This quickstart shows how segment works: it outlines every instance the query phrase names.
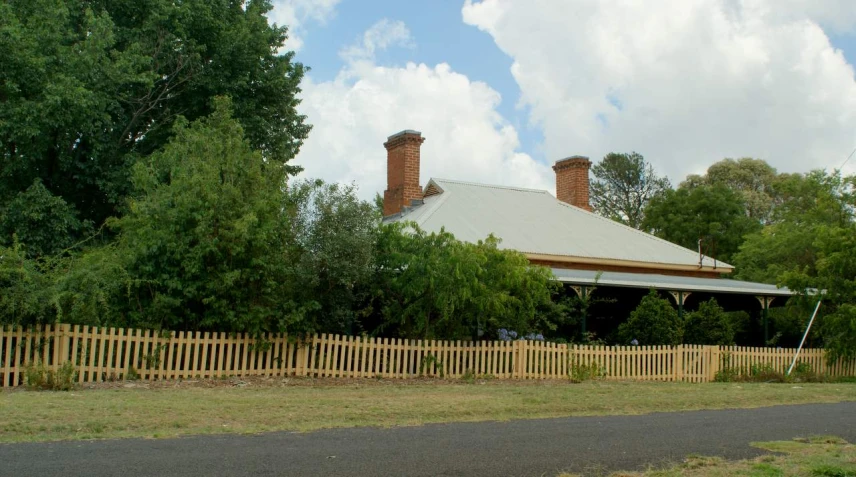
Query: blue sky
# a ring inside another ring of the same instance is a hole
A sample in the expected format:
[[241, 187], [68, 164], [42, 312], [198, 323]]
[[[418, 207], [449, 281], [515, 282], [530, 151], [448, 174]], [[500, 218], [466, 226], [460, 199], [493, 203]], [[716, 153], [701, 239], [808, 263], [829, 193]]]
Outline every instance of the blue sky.
[[[399, 65], [411, 62], [431, 64], [447, 63], [456, 71], [464, 74], [473, 80], [485, 82], [502, 95], [502, 101], [498, 109], [519, 131], [523, 149], [536, 150], [543, 137], [538, 127], [530, 127], [523, 108], [516, 106], [520, 91], [510, 71], [513, 60], [499, 49], [489, 35], [463, 22], [461, 16], [461, 0], [436, 0], [416, 9], [411, 2], [384, 0], [346, 0], [338, 5], [336, 14], [323, 23], [314, 23], [308, 32], [304, 47], [297, 58], [311, 67], [313, 78], [319, 81], [333, 80], [343, 64], [338, 51], [355, 40], [381, 18], [403, 21], [410, 30], [414, 40], [412, 47], [395, 47], [382, 52], [377, 57], [377, 63]], [[856, 43], [853, 48], [856, 55]]]
[[[505, 157], [492, 166], [507, 168], [507, 174], [484, 174], [492, 165], [478, 163], [466, 171], [479, 179], [506, 182], [523, 177], [525, 186], [549, 186], [549, 164], [561, 156], [582, 153], [595, 159], [612, 150], [639, 150], [661, 171], [678, 183], [687, 173], [699, 172], [720, 158], [749, 155], [766, 159], [781, 170], [794, 171], [831, 166], [856, 146], [856, 121], [843, 105], [856, 104], [852, 65], [856, 64], [856, 15], [840, 14], [849, 1], [829, 0], [829, 9], [814, 6], [729, 24], [726, 16], [709, 26], [702, 11], [688, 28], [677, 25], [672, 43], [647, 27], [622, 38], [620, 33], [663, 16], [647, 9], [622, 24], [622, 12], [613, 7], [568, 6], [568, 2], [555, 3], [596, 34], [601, 26], [609, 35], [618, 30], [617, 49], [601, 47], [614, 39], [578, 45], [568, 22], [550, 21], [550, 0], [533, 1], [531, 8], [520, 9], [519, 1], [506, 4], [501, 0], [474, 0], [467, 22], [462, 14], [463, 0], [440, 0], [420, 3], [384, 0], [324, 0], [331, 5], [324, 15], [302, 17], [294, 30], [300, 41], [297, 59], [312, 68], [305, 106], [316, 133], [327, 126], [332, 105], [338, 117], [371, 118], [372, 109], [354, 106], [354, 95], [384, 84], [396, 87], [407, 62], [427, 65], [426, 80], [444, 81], [429, 69], [448, 63], [452, 74], [469, 80], [468, 92], [477, 97], [485, 93], [473, 83], [482, 82], [501, 97], [499, 104], [478, 105], [468, 131], [480, 130], [478, 119], [490, 121], [493, 134], [484, 137]], [[329, 180], [370, 183], [368, 193], [384, 187], [365, 178], [383, 166], [382, 134], [375, 130], [358, 156], [366, 164], [344, 173], [331, 163], [308, 171]], [[410, 38], [374, 50], [368, 62], [360, 71], [339, 53], [346, 47], [361, 44], [363, 35], [383, 19], [402, 23]], [[423, 170], [452, 177], [466, 157], [444, 166], [423, 158]], [[314, 162], [343, 152], [308, 146], [302, 160]], [[808, 68], [823, 71], [822, 79], [813, 72], [795, 73], [806, 68], [806, 58], [834, 56], [837, 49], [846, 60], [812, 60]], [[412, 124], [406, 120], [389, 125], [388, 135], [405, 128], [426, 129], [433, 121]], [[734, 38], [722, 41], [695, 33], [706, 29], [730, 31]], [[431, 145], [432, 155], [466, 154], [470, 151]], [[734, 68], [739, 71], [708, 79], [706, 63], [713, 63], [718, 72]], [[700, 0], [715, 13], [726, 8], [724, 0]], [[526, 74], [516, 79], [510, 70], [515, 61], [527, 66]], [[763, 21], [770, 30], [756, 34], [745, 26]], [[450, 111], [441, 97], [431, 99], [439, 111]], [[387, 113], [415, 122], [412, 114], [392, 110]], [[663, 79], [682, 77], [686, 65], [689, 72], [674, 85], [664, 85]], [[372, 98], [362, 105], [402, 96], [392, 90], [388, 99]], [[795, 124], [781, 118], [794, 113], [800, 118]], [[681, 44], [699, 41], [699, 46], [683, 50]], [[681, 132], [690, 117], [699, 123]], [[768, 71], [758, 70], [758, 58], [763, 58]], [[446, 137], [437, 125], [431, 132], [436, 137]], [[655, 60], [645, 62], [640, 59], [653, 51]], [[279, 0], [298, 6], [307, 0]], [[370, 73], [370, 68], [385, 68], [382, 73]], [[805, 20], [812, 22], [813, 28], [803, 28]], [[674, 140], [670, 150], [662, 143]], [[622, 56], [622, 49], [635, 51]]]

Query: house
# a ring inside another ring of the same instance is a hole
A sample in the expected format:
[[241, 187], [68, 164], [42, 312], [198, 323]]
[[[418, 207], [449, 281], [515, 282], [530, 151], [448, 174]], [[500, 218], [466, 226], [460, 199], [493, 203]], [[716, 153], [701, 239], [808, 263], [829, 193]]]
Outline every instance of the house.
[[[579, 295], [589, 293], [596, 285], [598, 295], [615, 299], [609, 315], [624, 318], [652, 287], [669, 296], [682, 313], [713, 297], [727, 310], [752, 310], [762, 315], [763, 327], [767, 331], [766, 312], [770, 306], [783, 304], [792, 292], [772, 285], [725, 279], [734, 269], [731, 265], [595, 214], [589, 203], [589, 158], [582, 156], [573, 156], [557, 161], [553, 167], [556, 175], [556, 198], [546, 191], [475, 183], [458, 180], [431, 178], [422, 187], [420, 176], [420, 148], [425, 139], [419, 131], [405, 130], [388, 137], [384, 145], [387, 151], [387, 188], [383, 194], [384, 221], [412, 221], [424, 230], [438, 232], [443, 228], [460, 240], [474, 242], [493, 234], [501, 239], [501, 247], [524, 253], [532, 263], [551, 268], [555, 278]], [[612, 327], [616, 323], [583, 324], [583, 332], [588, 324], [599, 331]]]

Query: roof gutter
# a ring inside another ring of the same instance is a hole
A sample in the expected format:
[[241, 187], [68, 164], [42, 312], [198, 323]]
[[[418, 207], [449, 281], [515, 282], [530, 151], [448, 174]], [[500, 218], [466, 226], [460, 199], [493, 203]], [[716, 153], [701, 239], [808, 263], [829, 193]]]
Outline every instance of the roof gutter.
[[533, 260], [547, 261], [571, 264], [581, 264], [604, 265], [636, 268], [656, 270], [669, 270], [695, 272], [704, 272], [724, 274], [733, 272], [733, 267], [727, 266], [713, 267], [709, 266], [687, 265], [634, 261], [595, 258], [529, 253], [524, 252], [528, 259]]

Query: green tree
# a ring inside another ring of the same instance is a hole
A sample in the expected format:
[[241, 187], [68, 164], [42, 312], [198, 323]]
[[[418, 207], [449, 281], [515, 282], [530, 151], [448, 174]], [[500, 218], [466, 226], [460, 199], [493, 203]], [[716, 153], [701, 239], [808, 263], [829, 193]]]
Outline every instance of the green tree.
[[786, 272], [799, 271], [810, 277], [817, 275], [818, 247], [817, 238], [822, 227], [841, 228], [853, 224], [853, 209], [854, 201], [850, 189], [854, 179], [842, 177], [839, 173], [827, 173], [823, 171], [814, 171], [807, 174], [783, 175], [777, 185], [777, 194], [779, 201], [771, 213], [771, 223], [758, 233], [749, 235], [734, 258], [737, 279], [781, 284], [781, 278]]
[[130, 301], [128, 291], [135, 288], [139, 283], [134, 281], [128, 271], [128, 257], [114, 244], [88, 248], [78, 254], [53, 258], [46, 262], [47, 290], [51, 306], [50, 319], [59, 322], [95, 326], [135, 327], [150, 324], [138, 321], [142, 310], [137, 309], [136, 314], [129, 311], [141, 302], [134, 303]]
[[[232, 96], [235, 117], [243, 127], [248, 143], [269, 162], [284, 165], [295, 155], [309, 130], [304, 117], [296, 112], [297, 96], [305, 67], [293, 61], [293, 52], [284, 52], [286, 29], [269, 25], [266, 15], [272, 4], [267, 0], [234, 1], [230, 0], [114, 0], [11, 0], [0, 3], [0, 142], [0, 209], [39, 180], [48, 193], [64, 201], [66, 210], [76, 214], [76, 220], [100, 226], [106, 218], [122, 212], [131, 186], [131, 170], [136, 162], [163, 148], [175, 132], [174, 124], [179, 115], [191, 121], [211, 114], [214, 96]], [[80, 229], [67, 227], [59, 241], [68, 243], [80, 239]], [[44, 234], [52, 233], [49, 223]], [[289, 173], [298, 168], [287, 166]]]
[[727, 158], [710, 166], [704, 176], [690, 175], [680, 187], [691, 188], [706, 185], [722, 185], [742, 195], [747, 216], [763, 223], [769, 221], [775, 199], [776, 193], [775, 189], [779, 178], [776, 170], [763, 160], [745, 157], [736, 160]]
[[552, 316], [552, 297], [560, 285], [553, 280], [549, 269], [530, 265], [524, 254], [499, 248], [499, 240], [491, 236], [475, 244], [458, 241], [449, 232], [427, 233], [412, 224], [395, 223], [383, 225], [378, 244], [377, 275], [375, 279], [374, 307], [380, 311], [381, 321], [377, 331], [408, 338], [469, 339], [481, 335], [494, 336], [499, 328], [513, 329], [520, 333], [543, 332], [556, 326], [546, 319]]
[[291, 298], [306, 311], [305, 331], [352, 334], [363, 331], [361, 320], [367, 312], [364, 307], [369, 298], [376, 257], [376, 251], [381, 215], [375, 204], [358, 199], [353, 185], [326, 184], [320, 181], [299, 181], [289, 187], [288, 208], [291, 217], [289, 225], [293, 242], [288, 269]]
[[725, 312], [712, 297], [709, 301], [700, 303], [698, 310], [690, 313], [686, 318], [685, 329], [683, 339], [685, 343], [699, 345], [733, 345], [735, 333]]
[[[824, 305], [812, 335], [822, 341], [815, 343], [828, 349], [833, 359], [839, 356], [856, 357], [856, 323], [853, 319], [852, 307], [856, 300], [856, 240], [856, 233], [854, 185], [856, 177], [844, 177], [838, 172], [813, 171], [807, 174], [782, 175], [777, 185], [777, 202], [773, 208], [770, 224], [759, 233], [750, 235], [735, 257], [738, 278], [784, 285], [800, 293], [814, 289], [827, 290], [823, 297]], [[818, 297], [810, 294], [790, 300], [788, 312], [781, 317], [782, 331], [794, 338], [801, 333]]]
[[27, 254], [31, 257], [39, 257], [56, 254], [73, 245], [73, 238], [80, 236], [82, 231], [89, 228], [77, 218], [76, 211], [61, 198], [52, 195], [37, 178], [32, 185], [23, 192], [17, 195], [3, 207], [0, 207], [0, 245], [12, 246], [13, 235], [21, 242], [27, 244]]
[[[814, 288], [827, 291], [822, 298], [825, 304], [823, 317], [820, 321], [821, 334], [824, 348], [829, 352], [830, 359], [841, 357], [849, 359], [856, 357], [856, 224], [851, 224], [845, 227], [824, 226], [819, 228], [813, 245], [817, 253], [817, 259], [814, 274], [807, 269], [784, 272], [779, 279], [792, 290], [800, 291]], [[802, 297], [803, 301], [814, 302], [818, 297], [810, 295]]]
[[594, 210], [604, 216], [624, 224], [639, 229], [643, 221], [645, 209], [651, 199], [662, 194], [671, 187], [667, 178], [657, 176], [652, 166], [644, 161], [643, 155], [633, 152], [628, 154], [610, 153], [591, 169], [594, 177], [591, 183], [591, 199]]
[[9, 247], [0, 246], [0, 325], [9, 325], [26, 326], [50, 321], [49, 296], [49, 280], [36, 260], [29, 259], [20, 243], [15, 242]]
[[640, 345], [677, 345], [681, 343], [683, 334], [682, 323], [678, 313], [668, 300], [660, 298], [654, 289], [645, 297], [631, 314], [627, 321], [621, 324], [618, 329], [618, 339], [620, 345], [627, 345], [635, 340]]
[[668, 190], [664, 195], [652, 199], [647, 208], [643, 228], [666, 240], [691, 249], [698, 249], [700, 239], [702, 250], [706, 255], [728, 262], [737, 251], [748, 234], [756, 232], [763, 227], [760, 223], [746, 215], [742, 197], [724, 185], [705, 186]]
[[134, 171], [136, 198], [131, 201], [128, 214], [110, 223], [120, 233], [119, 246], [128, 261], [128, 272], [133, 280], [132, 313], [135, 323], [158, 328], [258, 332], [287, 330], [303, 317], [289, 299], [288, 263], [291, 241], [284, 190], [287, 168], [281, 163], [266, 160], [243, 136], [243, 128], [231, 116], [230, 101], [221, 98], [213, 115], [191, 123], [177, 122], [175, 136], [163, 150], [136, 164]]

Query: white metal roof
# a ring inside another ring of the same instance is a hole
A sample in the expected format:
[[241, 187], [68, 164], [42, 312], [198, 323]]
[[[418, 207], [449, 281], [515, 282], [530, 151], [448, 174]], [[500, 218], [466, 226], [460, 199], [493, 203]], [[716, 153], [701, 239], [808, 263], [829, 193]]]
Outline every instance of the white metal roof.
[[563, 269], [553, 268], [552, 271], [557, 280], [566, 283], [580, 285], [595, 285], [640, 288], [653, 288], [663, 290], [756, 295], [765, 296], [793, 296], [792, 292], [786, 288], [779, 288], [774, 285], [728, 279], [702, 278], [639, 273], [601, 272], [599, 277], [597, 271]]
[[[401, 215], [387, 219], [414, 221], [424, 230], [437, 232], [444, 228], [459, 240], [474, 242], [485, 238], [492, 233], [502, 240], [500, 247], [530, 254], [536, 254], [608, 260], [616, 260], [670, 265], [699, 266], [699, 254], [695, 251], [685, 248], [560, 201], [546, 191], [502, 186], [496, 186], [432, 178], [426, 187], [436, 186], [442, 193], [426, 197], [423, 204], [406, 209]], [[717, 267], [726, 272], [732, 269], [731, 265], [704, 256], [703, 263], [705, 267]]]

